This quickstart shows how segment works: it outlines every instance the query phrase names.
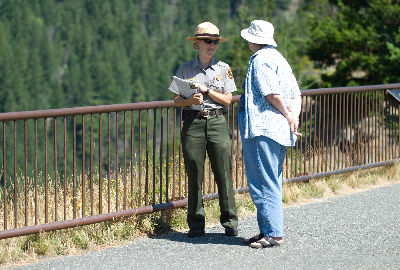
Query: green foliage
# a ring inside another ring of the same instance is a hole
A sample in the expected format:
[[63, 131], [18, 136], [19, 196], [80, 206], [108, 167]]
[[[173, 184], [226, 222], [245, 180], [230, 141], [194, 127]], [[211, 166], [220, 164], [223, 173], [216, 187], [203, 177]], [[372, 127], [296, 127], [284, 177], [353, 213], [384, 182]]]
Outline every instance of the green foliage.
[[333, 68], [335, 72], [327, 73], [322, 77], [323, 82], [322, 86], [328, 87], [335, 86], [347, 86], [392, 83], [398, 82], [400, 78], [400, 71], [395, 67], [399, 64], [400, 30], [400, 22], [397, 17], [400, 12], [400, 1], [373, 0], [363, 1], [340, 1], [314, 0], [305, 8], [308, 12], [308, 29], [307, 52], [310, 57], [320, 68], [325, 69]]

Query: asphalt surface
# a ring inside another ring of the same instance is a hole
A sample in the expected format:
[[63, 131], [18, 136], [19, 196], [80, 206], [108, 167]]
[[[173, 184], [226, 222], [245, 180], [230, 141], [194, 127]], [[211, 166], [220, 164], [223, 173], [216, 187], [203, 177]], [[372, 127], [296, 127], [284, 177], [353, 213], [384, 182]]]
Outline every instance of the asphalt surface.
[[243, 245], [243, 240], [258, 233], [255, 216], [239, 219], [239, 237], [225, 237], [221, 225], [206, 229], [206, 235], [198, 238], [187, 238], [185, 233], [174, 232], [151, 238], [140, 239], [124, 246], [97, 251], [77, 256], [64, 257], [42, 261], [38, 263], [21, 266], [11, 269], [154, 269], [243, 269], [247, 268], [264, 269], [400, 269], [400, 183], [352, 194], [344, 195], [304, 205], [284, 208], [285, 242], [282, 247], [259, 249], [253, 249]]

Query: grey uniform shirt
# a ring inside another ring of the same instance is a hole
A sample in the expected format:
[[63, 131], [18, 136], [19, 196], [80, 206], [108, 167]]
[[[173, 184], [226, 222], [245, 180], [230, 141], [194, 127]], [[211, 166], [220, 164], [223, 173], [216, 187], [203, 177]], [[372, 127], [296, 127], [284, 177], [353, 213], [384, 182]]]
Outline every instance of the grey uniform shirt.
[[[235, 92], [237, 89], [233, 77], [232, 72], [229, 65], [214, 58], [213, 57], [208, 66], [204, 70], [202, 67], [197, 56], [196, 58], [185, 63], [181, 65], [177, 72], [175, 76], [187, 80], [192, 80], [197, 83], [201, 84], [217, 92], [224, 94]], [[207, 110], [213, 110], [217, 109], [226, 108], [226, 107], [216, 102], [207, 95], [204, 95], [203, 99], [204, 109]], [[171, 84], [169, 89], [176, 94], [180, 94], [175, 84]], [[186, 109], [191, 109], [190, 107]]]

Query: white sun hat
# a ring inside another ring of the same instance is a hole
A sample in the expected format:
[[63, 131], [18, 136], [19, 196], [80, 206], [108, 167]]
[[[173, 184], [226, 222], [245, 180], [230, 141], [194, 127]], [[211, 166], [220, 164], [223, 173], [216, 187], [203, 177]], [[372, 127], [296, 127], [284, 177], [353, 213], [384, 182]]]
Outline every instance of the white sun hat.
[[274, 28], [272, 24], [266, 21], [260, 20], [254, 20], [253, 22], [252, 20], [250, 27], [242, 30], [241, 32], [241, 36], [248, 41], [257, 44], [264, 44], [271, 45], [276, 47], [277, 45], [273, 37], [274, 32]]

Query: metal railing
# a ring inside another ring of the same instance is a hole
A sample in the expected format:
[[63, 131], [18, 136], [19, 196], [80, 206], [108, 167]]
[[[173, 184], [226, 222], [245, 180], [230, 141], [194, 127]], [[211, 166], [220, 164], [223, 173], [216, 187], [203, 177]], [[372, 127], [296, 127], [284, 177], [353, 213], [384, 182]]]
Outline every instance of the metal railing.
[[[180, 131], [182, 124], [180, 109], [175, 107], [172, 101], [162, 101], [23, 112], [0, 113], [0, 120], [3, 124], [3, 131], [1, 135], [3, 155], [1, 161], [3, 165], [0, 210], [0, 239], [90, 224], [128, 216], [185, 206], [187, 202], [187, 180], [184, 170], [180, 139]], [[399, 159], [399, 103], [388, 96], [386, 89], [400, 89], [400, 84], [308, 90], [302, 91], [303, 106], [300, 118], [300, 131], [303, 135], [294, 147], [288, 148], [284, 169], [284, 182], [305, 181], [314, 178], [392, 163]], [[232, 175], [236, 191], [242, 192], [247, 190], [236, 111], [240, 96], [235, 96], [229, 110], [225, 113], [231, 135]], [[203, 187], [204, 199], [218, 198], [210, 164], [207, 160], [204, 168]]]

